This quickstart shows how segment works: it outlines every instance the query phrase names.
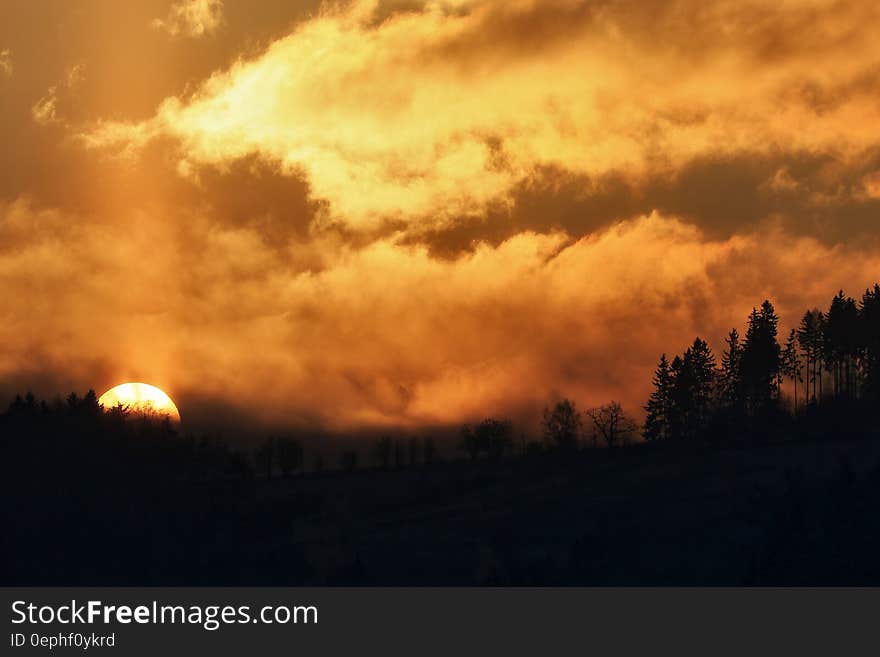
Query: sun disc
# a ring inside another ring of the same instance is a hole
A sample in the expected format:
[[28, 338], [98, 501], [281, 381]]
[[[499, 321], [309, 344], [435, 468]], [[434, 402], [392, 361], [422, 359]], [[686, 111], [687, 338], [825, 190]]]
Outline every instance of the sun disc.
[[100, 396], [99, 402], [107, 410], [121, 404], [134, 412], [142, 412], [166, 415], [174, 422], [180, 422], [180, 414], [175, 404], [167, 394], [159, 388], [149, 384], [138, 382], [128, 382], [116, 386], [107, 391]]

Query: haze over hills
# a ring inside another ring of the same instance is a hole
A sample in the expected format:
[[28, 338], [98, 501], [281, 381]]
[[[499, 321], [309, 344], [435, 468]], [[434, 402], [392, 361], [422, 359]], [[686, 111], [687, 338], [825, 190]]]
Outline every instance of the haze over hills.
[[[425, 436], [307, 440], [292, 434], [272, 435], [258, 442], [183, 435], [169, 417], [119, 405], [104, 409], [94, 391], [49, 403], [19, 395], [0, 417], [6, 513], [17, 529], [5, 537], [9, 553], [19, 555], [8, 578], [15, 583], [188, 584], [521, 584], [865, 584], [880, 581], [880, 527], [875, 510], [880, 498], [880, 436], [877, 397], [880, 286], [873, 286], [858, 303], [840, 292], [826, 311], [808, 310], [782, 346], [777, 337], [778, 317], [769, 301], [752, 311], [742, 342], [732, 330], [719, 365], [705, 342], [697, 338], [682, 356], [661, 357], [641, 428], [616, 401], [581, 412], [569, 399], [544, 409], [542, 438], [525, 438], [510, 420], [491, 418], [462, 427], [456, 444]], [[46, 527], [71, 540], [61, 557], [43, 536]], [[785, 377], [801, 387], [800, 403], [782, 394]]]

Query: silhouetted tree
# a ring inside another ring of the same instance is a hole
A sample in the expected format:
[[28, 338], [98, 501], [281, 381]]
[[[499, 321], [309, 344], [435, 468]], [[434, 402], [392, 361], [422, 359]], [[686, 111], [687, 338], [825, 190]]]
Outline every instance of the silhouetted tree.
[[116, 427], [120, 427], [130, 414], [130, 408], [120, 402], [109, 409], [105, 409], [105, 413], [113, 422]]
[[750, 316], [742, 356], [742, 375], [745, 400], [749, 411], [753, 413], [768, 407], [778, 396], [781, 379], [781, 348], [777, 340], [778, 328], [778, 317], [773, 306], [769, 300], [765, 300], [759, 310], [754, 308]]
[[266, 475], [266, 479], [271, 479], [274, 459], [275, 461], [275, 439], [269, 436], [255, 451], [255, 461], [258, 469], [264, 470]]
[[697, 437], [707, 426], [710, 415], [714, 393], [715, 359], [707, 343], [697, 337], [682, 357], [675, 356], [670, 366], [671, 386], [669, 418], [669, 437], [688, 440]]
[[672, 387], [673, 383], [669, 364], [666, 354], [662, 354], [652, 381], [654, 389], [645, 407], [647, 414], [645, 422], [644, 435], [646, 440], [651, 441], [667, 440], [670, 436], [670, 423]]
[[586, 414], [591, 420], [594, 427], [609, 448], [616, 447], [637, 431], [638, 425], [623, 410], [620, 404], [614, 400], [607, 404], [599, 407], [587, 410]]
[[794, 409], [797, 413], [798, 403], [797, 385], [799, 381], [802, 381], [801, 370], [801, 363], [797, 345], [797, 333], [795, 329], [791, 329], [784, 348], [781, 355], [781, 369], [782, 373], [785, 377], [793, 382], [794, 390]]
[[818, 309], [807, 310], [802, 318], [797, 330], [798, 342], [804, 359], [806, 374], [806, 400], [816, 402], [821, 398], [822, 392], [821, 388], [822, 382], [822, 363], [824, 323], [824, 314]]
[[468, 425], [463, 425], [460, 430], [460, 439], [459, 446], [467, 455], [471, 461], [475, 461], [479, 456], [481, 449], [478, 438], [472, 428]]
[[20, 394], [16, 394], [13, 400], [10, 404], [7, 410], [7, 415], [13, 417], [21, 419], [24, 416], [33, 415], [37, 409], [36, 399], [32, 392], [28, 391], [24, 398]]
[[416, 437], [412, 437], [408, 439], [407, 444], [408, 462], [411, 467], [418, 464], [420, 451], [420, 440]]
[[539, 441], [532, 440], [525, 443], [522, 449], [523, 455], [527, 458], [535, 458], [545, 453], [547, 444]]
[[741, 373], [742, 351], [738, 332], [734, 327], [725, 339], [726, 347], [722, 354], [722, 358], [719, 376], [719, 400], [723, 408], [731, 409], [738, 408], [741, 402], [742, 378]]
[[393, 442], [390, 436], [383, 436], [376, 441], [373, 452], [374, 456], [374, 461], [377, 466], [387, 470], [390, 466], [393, 448]]
[[275, 445], [278, 465], [283, 477], [286, 478], [291, 474], [302, 467], [304, 454], [302, 445], [299, 441], [289, 438], [277, 438]]
[[[654, 388], [646, 406], [645, 436], [647, 440], [690, 437], [706, 430], [711, 422], [715, 433], [734, 428], [745, 420], [744, 414], [770, 419], [764, 413], [776, 407], [784, 379], [793, 381], [795, 413], [798, 409], [800, 384], [804, 384], [803, 399], [814, 403], [823, 397], [823, 370], [830, 372], [835, 397], [843, 395], [856, 399], [864, 395], [875, 399], [880, 394], [880, 283], [865, 291], [860, 304], [840, 291], [834, 298], [827, 314], [815, 309], [805, 312], [797, 328], [790, 331], [783, 347], [778, 342], [778, 317], [772, 304], [766, 300], [750, 313], [745, 339], [741, 344], [735, 328], [727, 337], [720, 369], [715, 371], [713, 356], [706, 343], [698, 338], [682, 357], [676, 356], [670, 364], [663, 356], [652, 381]], [[752, 430], [761, 427], [760, 423], [751, 425]]]
[[340, 455], [340, 467], [347, 473], [351, 473], [357, 468], [358, 460], [358, 453], [354, 450], [347, 450]]
[[486, 418], [477, 425], [473, 430], [479, 450], [485, 453], [490, 460], [499, 460], [513, 450], [513, 429], [510, 421], [491, 418]]
[[89, 389], [80, 402], [77, 410], [80, 417], [88, 418], [93, 421], [99, 418], [103, 413], [102, 407], [98, 401], [98, 397], [94, 389]]
[[568, 451], [577, 449], [582, 422], [581, 417], [572, 401], [565, 399], [556, 404], [552, 409], [545, 408], [543, 416], [543, 427], [545, 439], [559, 450]]
[[692, 392], [693, 399], [694, 419], [699, 431], [707, 425], [715, 390], [716, 362], [708, 343], [697, 337], [693, 344], [686, 352], [684, 357], [685, 367], [689, 369], [692, 377], [694, 386]]
[[251, 464], [244, 454], [237, 451], [228, 454], [227, 461], [229, 465], [228, 469], [231, 474], [241, 480], [249, 480], [253, 479], [254, 475], [253, 469]]
[[394, 441], [394, 464], [395, 468], [399, 469], [405, 467], [405, 450], [403, 445], [400, 440]]
[[880, 400], [880, 284], [875, 284], [873, 288], [867, 289], [862, 298], [859, 309], [860, 335], [860, 341], [862, 348], [862, 365], [861, 369], [862, 383], [865, 394], [869, 399]]
[[686, 421], [691, 405], [688, 380], [684, 362], [681, 356], [675, 355], [670, 363], [669, 370], [671, 385], [667, 423], [668, 438], [678, 440], [684, 436]]
[[845, 296], [842, 290], [833, 298], [825, 318], [822, 348], [826, 370], [831, 374], [834, 397], [855, 396], [856, 362], [858, 351], [858, 341], [859, 325], [858, 310], [855, 300]]
[[437, 454], [437, 448], [434, 439], [430, 437], [426, 437], [424, 443], [423, 452], [425, 465], [431, 465], [435, 461]]

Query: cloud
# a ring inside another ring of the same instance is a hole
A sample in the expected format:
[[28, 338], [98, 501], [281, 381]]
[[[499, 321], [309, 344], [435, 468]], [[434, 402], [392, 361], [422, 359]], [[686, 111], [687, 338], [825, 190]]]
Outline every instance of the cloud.
[[574, 236], [588, 235], [617, 221], [656, 211], [683, 219], [700, 227], [712, 237], [727, 237], [769, 224], [781, 225], [794, 234], [808, 235], [830, 242], [877, 242], [878, 226], [875, 219], [880, 209], [877, 181], [880, 177], [880, 149], [866, 151], [863, 155], [844, 162], [828, 153], [776, 151], [769, 153], [746, 151], [730, 154], [711, 153], [691, 159], [677, 168], [635, 180], [624, 171], [611, 170], [593, 177], [553, 167], [536, 168], [529, 179], [511, 188], [507, 201], [488, 206], [484, 219], [452, 221], [442, 226], [412, 226], [403, 240], [409, 243], [428, 243], [437, 255], [454, 254], [483, 240], [496, 244], [524, 230], [536, 231], [563, 230]]
[[77, 87], [85, 80], [85, 67], [81, 64], [76, 64], [68, 67], [62, 80], [57, 84], [50, 86], [47, 91], [31, 108], [31, 116], [37, 124], [44, 126], [55, 124], [67, 124], [66, 120], [62, 119], [59, 113], [59, 105], [72, 106]]
[[170, 7], [168, 15], [165, 19], [154, 19], [151, 25], [155, 28], [164, 30], [173, 37], [181, 35], [196, 38], [210, 35], [216, 32], [223, 24], [223, 0], [179, 0]]
[[8, 49], [0, 50], [0, 77], [8, 78], [12, 76], [14, 70], [11, 51]]
[[166, 98], [151, 119], [133, 123], [104, 121], [82, 132], [82, 139], [92, 147], [135, 149], [160, 136], [175, 140], [187, 165], [223, 166], [244, 157], [258, 156], [288, 175], [304, 175], [316, 197], [328, 203], [329, 216], [355, 230], [373, 230], [389, 222], [410, 226], [418, 232], [447, 230], [485, 218], [491, 210], [515, 204], [517, 193], [549, 169], [595, 181], [613, 175], [637, 192], [657, 178], [672, 178], [695, 162], [735, 162], [743, 152], [764, 160], [821, 156], [848, 166], [878, 147], [876, 101], [880, 63], [880, 9], [865, 3], [844, 4], [820, 0], [793, 3], [669, 2], [494, 1], [446, 3], [432, 2], [376, 20], [379, 3], [361, 0], [341, 9], [327, 9], [271, 44], [262, 54], [215, 73], [190, 94]]
[[81, 64], [74, 64], [67, 69], [64, 81], [65, 85], [68, 89], [73, 89], [82, 83], [85, 79], [85, 65]]
[[57, 87], [53, 85], [48, 89], [47, 93], [34, 104], [31, 109], [31, 114], [35, 122], [41, 125], [47, 125], [59, 122], [56, 113], [58, 100], [57, 99]]
[[[32, 76], [7, 109], [11, 158], [0, 184], [0, 393], [34, 386], [41, 395], [144, 379], [168, 390], [197, 428], [216, 421], [218, 407], [244, 422], [338, 430], [368, 427], [451, 425], [490, 414], [513, 416], [525, 428], [533, 427], [544, 404], [566, 394], [583, 407], [616, 398], [637, 414], [659, 353], [682, 350], [698, 333], [720, 350], [722, 336], [766, 296], [778, 304], [785, 331], [806, 307], [825, 304], [839, 287], [857, 295], [879, 272], [880, 148], [875, 98], [880, 87], [879, 11], [873, 4], [807, 1], [785, 3], [599, 0], [412, 2], [330, 4], [285, 31], [279, 18], [244, 47], [237, 20], [208, 43], [156, 38], [143, 29], [149, 7], [130, 20], [161, 53], [107, 64], [97, 58], [119, 40], [98, 33], [89, 56], [72, 47]], [[167, 79], [131, 104], [122, 102], [167, 69]], [[196, 67], [180, 68], [180, 56], [205, 56]]]
[[[270, 245], [259, 226], [218, 225], [209, 214], [170, 215], [161, 220], [135, 210], [103, 221], [41, 208], [21, 199], [0, 208], [0, 283], [8, 292], [0, 303], [0, 377], [20, 388], [30, 385], [109, 386], [123, 380], [148, 380], [171, 392], [184, 413], [214, 400], [259, 424], [342, 429], [452, 425], [487, 414], [509, 414], [531, 429], [542, 406], [558, 395], [569, 395], [584, 406], [619, 398], [635, 414], [647, 394], [652, 368], [661, 351], [681, 350], [697, 333], [708, 338], [717, 350], [727, 328], [742, 325], [752, 305], [771, 295], [788, 327], [808, 305], [824, 304], [839, 285], [856, 294], [878, 272], [880, 257], [772, 230], [718, 240], [675, 218], [653, 214], [617, 224], [577, 241], [564, 233], [521, 233], [495, 246], [480, 244], [472, 252], [446, 259], [433, 258], [424, 246], [403, 246], [384, 239], [356, 248], [328, 236]], [[211, 423], [194, 410], [188, 418]]]

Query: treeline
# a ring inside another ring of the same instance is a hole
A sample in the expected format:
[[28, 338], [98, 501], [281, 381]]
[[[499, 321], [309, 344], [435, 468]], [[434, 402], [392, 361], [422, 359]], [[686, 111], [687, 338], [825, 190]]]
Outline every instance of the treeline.
[[[120, 407], [105, 409], [93, 391], [49, 402], [37, 400], [34, 395], [17, 396], [0, 418], [0, 483], [4, 488], [0, 510], [11, 530], [0, 534], [0, 550], [9, 555], [2, 572], [5, 582], [22, 584], [81, 585], [186, 584], [301, 583], [312, 572], [291, 535], [291, 517], [318, 512], [320, 502], [302, 494], [287, 502], [281, 514], [268, 496], [258, 496], [250, 455], [220, 439], [182, 435], [167, 416]], [[259, 542], [263, 536], [275, 536], [271, 544]]]
[[105, 477], [118, 473], [129, 476], [161, 469], [164, 478], [199, 478], [230, 475], [247, 476], [252, 470], [247, 454], [231, 448], [224, 440], [208, 437], [182, 436], [167, 415], [146, 411], [136, 411], [122, 405], [104, 409], [93, 389], [84, 394], [70, 393], [65, 399], [39, 400], [31, 393], [16, 396], [0, 418], [0, 441], [8, 461], [23, 473], [74, 470], [85, 476], [93, 473]]
[[[432, 437], [421, 438], [414, 436], [394, 439], [388, 435], [377, 439], [369, 446], [365, 458], [357, 449], [345, 449], [339, 453], [335, 465], [337, 470], [349, 473], [359, 468], [370, 467], [384, 470], [433, 464], [439, 460], [439, 452], [437, 444]], [[269, 479], [277, 474], [286, 479], [295, 474], [305, 472], [311, 469], [312, 473], [319, 474], [333, 467], [333, 463], [327, 464], [323, 453], [316, 453], [310, 461], [301, 440], [291, 436], [270, 436], [258, 445], [253, 452], [253, 462], [259, 475]]]
[[[491, 417], [461, 428], [456, 446], [460, 456], [472, 461], [497, 461], [508, 457], [571, 452], [586, 446], [616, 447], [635, 442], [640, 434], [649, 442], [723, 441], [734, 436], [759, 436], [791, 430], [785, 422], [830, 404], [845, 402], [880, 402], [880, 284], [873, 285], [857, 300], [839, 291], [826, 310], [808, 309], [783, 341], [779, 335], [779, 317], [769, 300], [752, 310], [742, 336], [737, 328], [730, 330], [719, 362], [706, 341], [697, 337], [682, 355], [661, 355], [653, 377], [653, 390], [645, 406], [646, 418], [641, 428], [616, 400], [581, 412], [571, 400], [564, 399], [544, 410], [540, 437], [527, 439], [508, 419]], [[308, 453], [296, 435], [272, 436], [248, 449], [235, 449], [222, 439], [179, 434], [167, 416], [133, 412], [122, 405], [104, 410], [92, 389], [82, 397], [72, 392], [65, 400], [39, 401], [32, 394], [18, 395], [0, 417], [1, 442], [17, 463], [32, 463], [35, 468], [54, 460], [62, 467], [75, 463], [104, 468], [163, 466], [163, 472], [199, 477], [288, 477], [296, 473], [371, 468], [385, 470], [434, 464], [443, 459], [440, 445], [431, 437], [380, 437], [361, 448], [341, 450], [336, 461], [325, 462], [325, 452]], [[787, 382], [792, 397], [782, 395]]]
[[665, 353], [661, 356], [653, 377], [653, 391], [647, 403], [644, 436], [647, 441], [680, 441], [706, 437], [717, 439], [733, 432], [758, 432], [774, 425], [773, 419], [786, 411], [783, 401], [783, 387], [786, 381], [791, 383], [793, 416], [825, 403], [864, 400], [874, 402], [880, 400], [880, 285], [876, 284], [864, 292], [859, 302], [840, 291], [832, 300], [826, 312], [816, 308], [805, 311], [797, 328], [792, 329], [782, 344], [779, 338], [779, 318], [771, 302], [766, 300], [750, 314], [743, 339], [736, 328], [729, 331], [719, 364], [706, 342], [697, 337], [684, 353], [669, 360]]
[[515, 435], [514, 424], [508, 419], [491, 417], [460, 427], [458, 441], [444, 441], [445, 449], [433, 436], [383, 436], [364, 443], [360, 450], [353, 447], [342, 449], [331, 459], [327, 450], [308, 451], [304, 440], [294, 434], [272, 435], [248, 448], [235, 448], [224, 438], [182, 434], [168, 416], [159, 413], [135, 411], [123, 405], [107, 408], [100, 405], [94, 389], [82, 396], [75, 393], [53, 401], [39, 400], [31, 393], [16, 396], [0, 416], [0, 441], [9, 463], [15, 463], [21, 472], [75, 471], [83, 475], [99, 473], [103, 478], [115, 472], [145, 475], [159, 471], [163, 479], [171, 478], [196, 480], [210, 478], [261, 479], [286, 478], [303, 473], [346, 472], [368, 469], [386, 471], [434, 465], [451, 458], [476, 462], [570, 452], [592, 444], [613, 447], [629, 442], [638, 434], [637, 426], [617, 402], [580, 412], [572, 401], [564, 399], [544, 411], [541, 437], [526, 439], [525, 434]]
[[166, 414], [134, 410], [122, 404], [108, 409], [100, 405], [94, 389], [85, 394], [70, 393], [65, 399], [40, 400], [32, 393], [16, 395], [4, 412], [0, 413], [0, 442], [9, 463], [15, 463], [19, 471], [77, 470], [80, 474], [99, 470], [103, 476], [114, 471], [153, 470], [158, 466], [164, 478], [173, 477], [194, 479], [224, 477], [245, 478], [285, 478], [307, 472], [319, 474], [327, 470], [350, 472], [360, 468], [398, 469], [420, 465], [430, 465], [440, 460], [440, 448], [432, 437], [381, 437], [367, 447], [364, 454], [353, 448], [341, 450], [335, 460], [328, 459], [324, 451], [307, 452], [303, 441], [295, 435], [272, 435], [248, 448], [235, 448], [224, 438], [181, 433]]

